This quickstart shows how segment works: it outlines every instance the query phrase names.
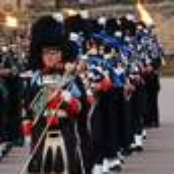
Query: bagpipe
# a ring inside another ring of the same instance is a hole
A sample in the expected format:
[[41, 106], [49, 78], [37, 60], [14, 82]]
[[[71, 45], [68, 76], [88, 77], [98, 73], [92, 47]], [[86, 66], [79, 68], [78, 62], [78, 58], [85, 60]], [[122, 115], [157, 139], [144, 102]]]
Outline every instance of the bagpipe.
[[[39, 85], [39, 89], [29, 106], [30, 111], [31, 110], [33, 118], [32, 120], [28, 120], [27, 119], [28, 123], [24, 125], [24, 130], [25, 134], [32, 134], [31, 140], [31, 152], [20, 174], [23, 174], [28, 169], [29, 172], [39, 172], [43, 173], [50, 172], [60, 172], [65, 174], [69, 174], [69, 159], [66, 147], [64, 136], [60, 127], [59, 124], [62, 124], [62, 120], [66, 122], [66, 120], [72, 119], [73, 115], [76, 115], [80, 107], [78, 98], [80, 93], [74, 82], [74, 76], [69, 74], [59, 75], [61, 74], [48, 74], [42, 75], [38, 72], [34, 75], [30, 72], [20, 75], [24, 77], [32, 76], [35, 80], [31, 80], [33, 85]], [[41, 129], [37, 127], [43, 127]]]
[[103, 92], [107, 92], [107, 90], [108, 90], [112, 87], [112, 83], [110, 79], [108, 70], [108, 65], [106, 61], [104, 60], [102, 56], [90, 56], [88, 61], [87, 64], [87, 78], [89, 82], [89, 86], [92, 90], [93, 91], [97, 93]]
[[[105, 46], [107, 46], [111, 48], [112, 49], [118, 50], [118, 54], [116, 55], [111, 55], [109, 59], [105, 59], [105, 55], [90, 55], [89, 54], [87, 63], [88, 65], [89, 77], [89, 81], [94, 82], [98, 82], [96, 83], [102, 82], [103, 79], [110, 79], [111, 82], [113, 87], [123, 87], [125, 83], [125, 69], [124, 64], [125, 65], [128, 58], [130, 54], [130, 50], [122, 40], [109, 35], [103, 32], [99, 33], [95, 33], [91, 36], [93, 39], [100, 40], [101, 43]], [[119, 66], [122, 64], [124, 66]], [[103, 83], [102, 86], [105, 86]], [[103, 91], [107, 91], [107, 88], [106, 90]]]
[[[136, 86], [144, 83], [141, 70], [147, 65], [151, 64], [152, 60], [149, 58], [147, 50], [144, 45], [146, 44], [140, 42], [141, 39], [145, 39], [151, 37], [149, 34], [139, 35], [133, 38], [131, 38], [128, 40], [115, 37], [117, 36], [112, 36], [104, 32], [100, 32], [102, 33], [94, 33], [92, 37], [98, 40], [104, 44], [105, 45], [116, 50], [119, 53], [114, 57], [113, 57], [109, 60], [102, 60], [106, 63], [101, 63], [105, 65], [107, 64], [104, 69], [107, 69], [109, 73], [109, 78], [110, 78], [112, 82], [114, 87], [122, 87], [126, 86], [128, 81], [128, 86], [132, 86], [131, 92], [133, 88], [133, 85], [136, 89]], [[153, 48], [151, 45], [151, 49]]]

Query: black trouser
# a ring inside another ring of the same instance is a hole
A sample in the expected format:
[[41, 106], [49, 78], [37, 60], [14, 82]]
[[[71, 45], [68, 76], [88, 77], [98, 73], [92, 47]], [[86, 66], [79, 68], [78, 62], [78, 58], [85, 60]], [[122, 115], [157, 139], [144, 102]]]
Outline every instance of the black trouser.
[[122, 128], [123, 124], [121, 123], [121, 119], [123, 116], [123, 102], [122, 89], [113, 89], [109, 91], [107, 95], [108, 95], [104, 102], [104, 106], [103, 107], [106, 105], [107, 106], [103, 112], [104, 114], [105, 112], [104, 118], [105, 116], [104, 125], [105, 123], [104, 134], [104, 139], [103, 139], [105, 147], [105, 157], [110, 158], [114, 158], [117, 156], [117, 152], [119, 151], [121, 143], [120, 129]]
[[0, 142], [2, 141], [6, 141], [8, 140], [7, 131], [8, 127], [7, 126], [8, 120], [9, 104], [9, 95], [8, 90], [6, 86], [3, 82], [0, 82], [1, 83], [0, 86], [0, 102], [1, 106], [0, 107]]
[[8, 114], [7, 131], [6, 133], [8, 138], [8, 141], [10, 141], [16, 144], [16, 143], [20, 143], [17, 141], [22, 140], [21, 123], [22, 120], [21, 115], [21, 102], [23, 98], [21, 97], [23, 97], [21, 93], [22, 89], [22, 80], [17, 77], [9, 77], [8, 80], [7, 84], [9, 92], [9, 110]]
[[110, 158], [114, 158], [117, 156], [117, 152], [123, 147], [126, 147], [128, 143], [128, 138], [127, 131], [126, 131], [129, 120], [128, 121], [127, 116], [124, 112], [125, 102], [123, 95], [123, 91], [122, 87], [117, 89], [113, 89], [109, 91], [101, 96], [97, 106], [96, 107], [95, 111], [93, 114], [93, 134], [94, 152], [96, 160], [95, 162], [101, 163], [104, 157]]
[[143, 85], [139, 85], [138, 87], [137, 85], [136, 91], [132, 94], [131, 101], [131, 106], [132, 122], [132, 128], [133, 134], [140, 134], [142, 133], [143, 125], [143, 116], [145, 112], [145, 98], [144, 87]]
[[86, 174], [90, 174], [91, 172], [92, 167], [93, 163], [92, 158], [92, 140], [91, 140], [89, 132], [87, 128], [87, 112], [85, 113], [83, 113], [79, 115], [78, 119], [77, 123], [78, 121], [78, 130], [80, 138], [80, 142], [82, 153], [84, 165], [85, 170]]
[[158, 127], [160, 123], [159, 117], [158, 100], [158, 96], [160, 87], [159, 80], [159, 76], [157, 75], [151, 75], [146, 81], [145, 87], [146, 99], [146, 112], [144, 118], [144, 125], [147, 127]]
[[129, 151], [130, 146], [133, 141], [133, 132], [134, 130], [132, 128], [132, 119], [133, 117], [131, 111], [132, 107], [131, 109], [131, 98], [126, 99], [125, 97], [124, 100], [124, 107], [123, 111], [124, 113], [124, 117], [122, 117], [122, 121], [123, 125], [122, 132], [120, 134], [122, 138], [121, 137], [122, 141], [122, 147], [123, 151], [127, 152], [128, 149]]
[[[92, 145], [92, 163], [94, 164], [98, 163], [102, 163], [102, 162], [104, 155], [104, 140], [103, 142], [104, 137], [103, 133], [105, 130], [105, 126], [103, 124], [103, 119], [105, 112], [103, 115], [103, 102], [105, 98], [105, 94], [101, 94], [99, 99], [98, 99], [92, 114], [90, 122], [91, 126], [91, 132], [90, 130], [91, 135]], [[106, 116], [107, 118], [107, 113]]]

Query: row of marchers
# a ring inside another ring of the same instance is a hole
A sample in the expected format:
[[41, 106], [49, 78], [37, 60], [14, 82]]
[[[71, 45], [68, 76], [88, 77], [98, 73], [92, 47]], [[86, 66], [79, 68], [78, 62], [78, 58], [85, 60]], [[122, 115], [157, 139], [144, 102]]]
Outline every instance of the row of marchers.
[[20, 78], [27, 82], [27, 86], [24, 98], [24, 104], [27, 111], [23, 121], [23, 130], [25, 139], [31, 138], [31, 150], [28, 161], [27, 170], [32, 173], [52, 173], [50, 172], [69, 174], [98, 174], [109, 173], [113, 171], [120, 171], [123, 166], [125, 157], [135, 151], [142, 151], [146, 127], [159, 127], [158, 109], [159, 71], [163, 56], [163, 51], [154, 34], [151, 27], [147, 26], [142, 22], [128, 16], [117, 19], [113, 18], [106, 19], [100, 18], [99, 20], [83, 18], [78, 15], [68, 18], [61, 22], [56, 20], [51, 16], [45, 16], [41, 18], [33, 24], [31, 32], [31, 41], [30, 56], [28, 70], [19, 74]]

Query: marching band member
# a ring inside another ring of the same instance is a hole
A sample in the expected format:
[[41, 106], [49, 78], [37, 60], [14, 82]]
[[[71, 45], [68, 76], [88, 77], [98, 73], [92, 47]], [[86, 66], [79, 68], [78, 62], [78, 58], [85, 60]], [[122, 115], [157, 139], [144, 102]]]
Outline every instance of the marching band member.
[[[58, 22], [51, 16], [44, 16], [35, 23], [32, 28], [31, 56], [30, 61], [31, 67], [34, 71], [33, 77], [31, 80], [30, 98], [36, 97], [39, 89], [39, 97], [34, 99], [35, 101], [30, 109], [33, 121], [31, 151], [32, 158], [28, 170], [31, 172], [59, 172], [67, 174], [80, 174], [84, 173], [83, 156], [81, 152], [80, 138], [78, 132], [77, 123], [83, 109], [83, 93], [81, 90], [76, 73], [76, 57], [71, 54], [72, 49], [69, 40], [65, 42], [63, 24]], [[45, 136], [43, 134], [45, 130]]]

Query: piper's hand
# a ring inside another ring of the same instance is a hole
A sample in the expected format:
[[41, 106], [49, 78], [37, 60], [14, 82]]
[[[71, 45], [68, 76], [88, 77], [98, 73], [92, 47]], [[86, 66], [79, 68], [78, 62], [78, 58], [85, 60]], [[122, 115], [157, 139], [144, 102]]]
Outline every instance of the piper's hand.
[[67, 118], [68, 116], [68, 114], [66, 110], [64, 109], [59, 109], [57, 112], [57, 117], [62, 118]]
[[68, 90], [64, 90], [63, 92], [62, 90], [61, 97], [63, 98], [65, 106], [65, 109], [66, 111], [70, 117], [75, 117], [77, 114], [78, 116], [78, 114], [81, 109], [81, 104], [78, 98], [77, 98], [73, 96], [72, 95]]
[[65, 91], [62, 91], [61, 96], [63, 97], [64, 101], [68, 103], [68, 101], [69, 103], [72, 98], [72, 94], [67, 90], [63, 90]]
[[75, 64], [73, 63], [66, 63], [65, 66], [65, 72], [68, 74], [73, 74], [75, 72], [76, 68]]
[[150, 65], [149, 64], [146, 68], [147, 73], [150, 74], [154, 71], [154, 68]]
[[111, 89], [113, 85], [110, 79], [108, 78], [103, 78], [100, 82], [96, 83], [94, 83], [90, 86], [92, 86], [92, 90], [95, 92], [101, 92], [99, 91], [103, 92], [107, 92], [110, 88]]
[[32, 78], [33, 74], [34, 73], [30, 70], [23, 72], [19, 74], [19, 77], [24, 78]]
[[132, 94], [136, 89], [136, 88], [132, 83], [128, 82], [124, 85], [124, 97], [126, 98], [130, 98]]

